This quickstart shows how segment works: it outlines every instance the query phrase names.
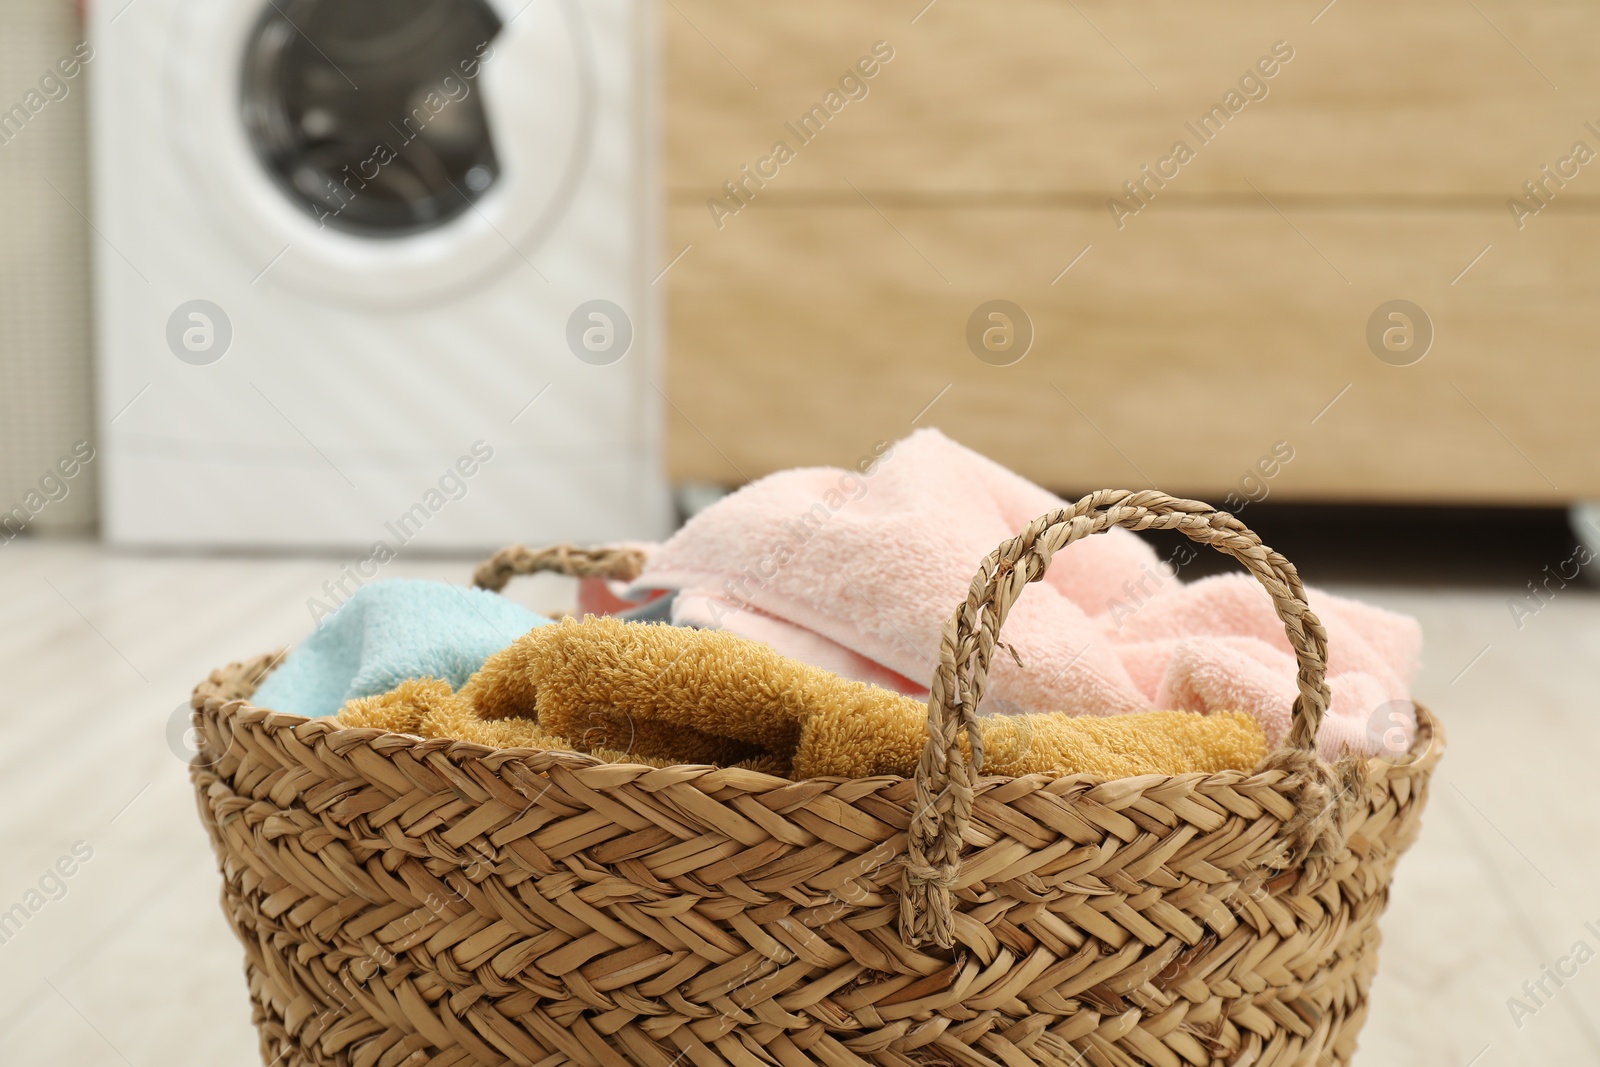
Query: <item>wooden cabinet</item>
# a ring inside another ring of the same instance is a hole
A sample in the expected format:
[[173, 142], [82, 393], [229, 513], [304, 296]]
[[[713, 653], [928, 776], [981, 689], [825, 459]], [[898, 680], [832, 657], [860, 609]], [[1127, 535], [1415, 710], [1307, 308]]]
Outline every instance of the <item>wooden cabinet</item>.
[[[1600, 256], [1600, 13], [1577, 3], [1335, 3], [1322, 10], [1253, 2], [1114, 4], [1106, 0], [936, 0], [932, 5], [786, 0], [756, 5], [670, 0], [661, 14], [667, 44], [666, 161], [668, 323], [670, 466], [674, 479], [737, 482], [791, 465], [851, 462], [873, 443], [930, 424], [1057, 490], [1148, 485], [1220, 499], [1282, 441], [1294, 451], [1270, 486], [1280, 499], [1541, 502], [1600, 497], [1600, 362], [1593, 354]], [[968, 320], [994, 299], [1022, 309], [1013, 337], [1033, 336], [1027, 355], [973, 353]], [[1421, 310], [1393, 320], [1379, 310], [1399, 299]]]

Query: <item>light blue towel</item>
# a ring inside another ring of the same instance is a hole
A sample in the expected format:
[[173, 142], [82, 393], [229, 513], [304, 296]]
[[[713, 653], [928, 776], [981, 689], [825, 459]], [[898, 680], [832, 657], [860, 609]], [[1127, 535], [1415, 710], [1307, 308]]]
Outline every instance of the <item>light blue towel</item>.
[[438, 581], [393, 579], [366, 584], [325, 620], [266, 679], [250, 700], [259, 707], [311, 717], [333, 715], [349, 699], [384, 693], [410, 678], [435, 677], [458, 689], [482, 666], [486, 658], [548, 620], [497, 594]]

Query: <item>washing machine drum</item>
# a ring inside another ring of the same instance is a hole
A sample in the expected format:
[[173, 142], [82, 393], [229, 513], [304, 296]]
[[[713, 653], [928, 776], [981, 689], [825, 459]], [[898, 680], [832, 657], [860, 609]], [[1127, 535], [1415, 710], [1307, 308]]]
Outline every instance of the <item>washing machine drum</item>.
[[483, 0], [279, 0], [269, 5], [247, 40], [241, 96], [245, 129], [255, 153], [284, 194], [326, 226], [370, 237], [401, 236], [440, 226], [469, 209], [501, 176], [478, 76], [502, 21]]

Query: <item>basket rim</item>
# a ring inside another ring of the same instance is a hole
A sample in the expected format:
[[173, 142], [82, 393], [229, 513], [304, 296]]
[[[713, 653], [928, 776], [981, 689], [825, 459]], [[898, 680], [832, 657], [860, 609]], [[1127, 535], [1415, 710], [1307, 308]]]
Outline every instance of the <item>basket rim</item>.
[[[832, 776], [792, 779], [759, 771], [706, 764], [675, 764], [664, 767], [601, 760], [584, 752], [523, 747], [499, 748], [452, 738], [428, 738], [374, 728], [340, 726], [333, 716], [311, 717], [256, 706], [246, 697], [227, 695], [248, 684], [251, 693], [287, 654], [288, 649], [280, 649], [216, 669], [192, 691], [191, 706], [196, 715], [214, 705], [219, 714], [249, 716], [269, 731], [294, 730], [303, 744], [305, 731], [318, 736], [341, 735], [353, 739], [390, 738], [386, 749], [408, 749], [420, 756], [439, 754], [479, 761], [492, 757], [497, 766], [509, 762], [540, 763], [527, 769], [537, 773], [554, 764], [569, 770], [607, 768], [637, 774], [700, 772], [734, 775], [751, 785], [794, 786], [809, 783], [873, 782], [886, 787], [915, 781], [912, 776], [882, 775], [863, 778]], [[1231, 786], [1254, 781], [1270, 786], [1286, 777], [1282, 770], [1254, 771], [1228, 770], [1111, 778], [1085, 772], [1058, 776], [1039, 772], [1025, 776], [981, 775], [975, 780], [985, 792], [1015, 781], [1041, 780], [1089, 789], [1116, 783], [1182, 781], [1195, 786]], [[1430, 773], [1446, 748], [1446, 736], [1440, 719], [1421, 703], [1410, 701], [1416, 713], [1416, 731], [1405, 759], [1391, 760], [1376, 755], [1365, 759], [1369, 773], [1376, 779], [1400, 772]]]

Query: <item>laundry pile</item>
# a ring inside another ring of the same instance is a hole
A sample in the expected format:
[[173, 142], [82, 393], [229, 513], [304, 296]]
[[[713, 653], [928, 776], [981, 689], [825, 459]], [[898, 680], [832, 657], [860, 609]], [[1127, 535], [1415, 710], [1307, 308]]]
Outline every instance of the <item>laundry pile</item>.
[[[927, 707], [917, 700], [782, 656], [762, 644], [723, 632], [592, 617], [534, 629], [494, 656], [457, 692], [445, 681], [422, 679], [404, 683], [389, 693], [351, 701], [339, 714], [342, 724], [433, 737], [449, 737], [500, 747], [582, 750], [610, 762], [738, 766], [794, 778], [911, 775], [927, 742]], [[993, 717], [983, 729], [985, 772], [999, 775], [1094, 773], [1105, 778], [1251, 768], [1267, 754], [1265, 736], [1256, 721], [1237, 711], [1204, 716], [1185, 712], [1155, 711], [1111, 717], [1078, 717], [1050, 714]]]
[[[1063, 501], [934, 430], [921, 430], [893, 446], [865, 472], [822, 468], [786, 471], [761, 479], [702, 512], [652, 553], [641, 575], [621, 592], [635, 599], [671, 589], [673, 623], [720, 628], [764, 642], [786, 655], [920, 697], [935, 665], [940, 629], [967, 594], [977, 563], [998, 544]], [[1145, 540], [1119, 528], [1068, 545], [1011, 609], [1003, 635], [1021, 662], [999, 655], [989, 669], [988, 709], [1009, 712], [1115, 715], [1155, 707], [1202, 712], [1243, 710], [1260, 722], [1273, 746], [1285, 736], [1295, 693], [1295, 663], [1266, 589], [1245, 572], [1181, 583]], [[1373, 751], [1366, 724], [1376, 709], [1407, 696], [1420, 654], [1420, 628], [1414, 619], [1312, 589], [1308, 604], [1327, 627], [1332, 704], [1319, 736], [1324, 756]]]
[[[706, 508], [663, 544], [643, 546], [647, 563], [631, 583], [585, 579], [579, 593], [586, 619], [552, 624], [491, 594], [436, 583], [383, 581], [361, 589], [270, 676], [254, 697], [256, 704], [306, 715], [339, 714], [344, 725], [521, 747], [583, 751], [611, 761], [737, 765], [792, 777], [910, 774], [926, 741], [928, 688], [942, 627], [965, 597], [979, 561], [998, 544], [1063, 501], [932, 429], [879, 449], [856, 469], [808, 468], [771, 474]], [[1114, 528], [1064, 547], [1012, 608], [1002, 636], [1010, 651], [992, 658], [981, 724], [986, 774], [1091, 773], [1111, 777], [1252, 768], [1285, 738], [1296, 690], [1294, 657], [1266, 590], [1246, 573], [1183, 582], [1143, 538]], [[1376, 713], [1408, 695], [1420, 652], [1420, 630], [1414, 619], [1311, 589], [1308, 604], [1327, 626], [1332, 702], [1317, 739], [1324, 759], [1396, 749], [1396, 718]]]

